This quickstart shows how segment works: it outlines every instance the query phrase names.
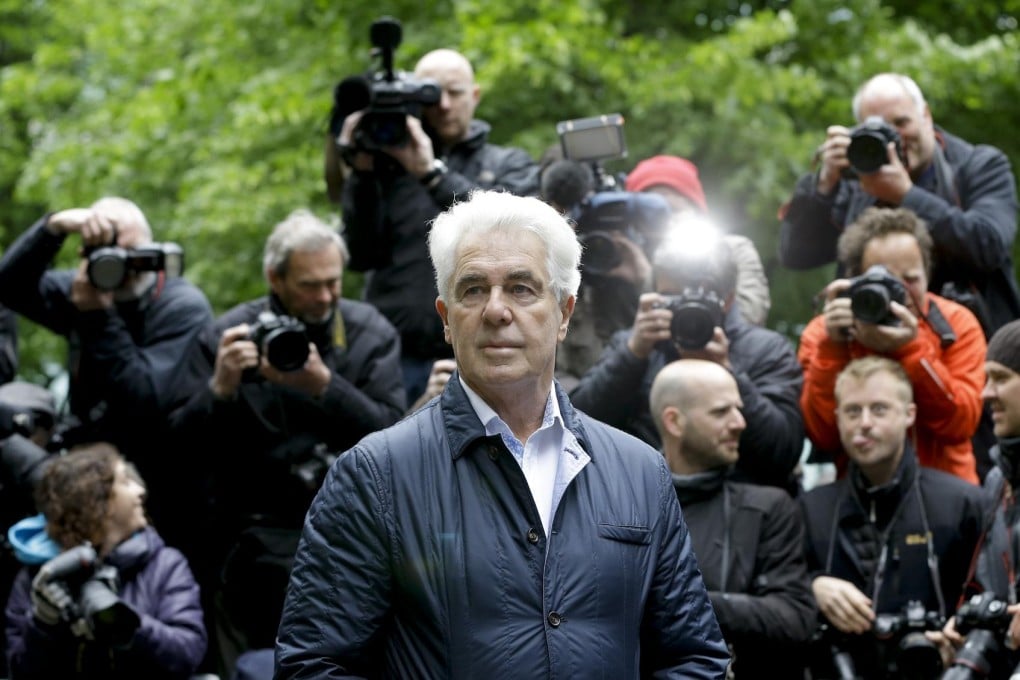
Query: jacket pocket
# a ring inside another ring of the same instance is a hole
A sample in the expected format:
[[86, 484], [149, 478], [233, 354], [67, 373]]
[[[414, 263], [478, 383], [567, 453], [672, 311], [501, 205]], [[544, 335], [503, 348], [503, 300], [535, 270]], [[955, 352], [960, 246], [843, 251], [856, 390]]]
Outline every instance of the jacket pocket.
[[634, 526], [625, 526], [603, 523], [598, 524], [598, 533], [600, 537], [621, 542], [642, 545], [648, 545], [651, 540], [651, 533], [650, 528]]

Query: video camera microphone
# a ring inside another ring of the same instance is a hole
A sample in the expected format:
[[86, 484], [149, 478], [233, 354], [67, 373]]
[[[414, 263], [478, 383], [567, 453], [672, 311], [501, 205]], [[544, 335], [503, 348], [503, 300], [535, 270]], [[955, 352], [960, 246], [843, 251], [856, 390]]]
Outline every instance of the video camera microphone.
[[568, 211], [582, 202], [591, 193], [595, 190], [595, 178], [591, 168], [582, 163], [568, 159], [554, 162], [542, 173], [541, 186], [541, 194], [543, 199], [563, 211]]

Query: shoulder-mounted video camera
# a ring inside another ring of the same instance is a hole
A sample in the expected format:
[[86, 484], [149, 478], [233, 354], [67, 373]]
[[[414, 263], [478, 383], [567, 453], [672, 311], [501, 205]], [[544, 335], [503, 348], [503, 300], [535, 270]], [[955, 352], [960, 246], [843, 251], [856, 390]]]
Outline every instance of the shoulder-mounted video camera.
[[259, 314], [256, 321], [249, 328], [248, 337], [256, 346], [260, 355], [265, 357], [272, 366], [281, 371], [292, 371], [300, 369], [307, 361], [309, 354], [308, 339], [305, 326], [302, 322], [289, 316], [276, 314], [267, 310]]
[[184, 265], [182, 248], [178, 244], [168, 243], [151, 243], [128, 249], [116, 246], [90, 247], [83, 253], [87, 260], [87, 273], [89, 280], [98, 290], [112, 291], [120, 287], [131, 273], [144, 272], [165, 272], [167, 276], [178, 276], [182, 274]]
[[402, 40], [401, 23], [392, 17], [382, 17], [371, 24], [370, 39], [373, 46], [372, 55], [381, 57], [382, 70], [374, 73], [346, 77], [335, 87], [332, 127], [337, 133], [344, 118], [356, 111], [367, 110], [353, 133], [353, 146], [358, 150], [372, 151], [391, 146], [402, 146], [407, 139], [406, 116], [411, 115], [420, 118], [422, 107], [436, 104], [441, 100], [442, 90], [440, 84], [433, 79], [422, 79], [401, 71], [395, 71], [393, 65], [394, 52]]
[[888, 162], [888, 156], [887, 147], [890, 142], [894, 142], [897, 156], [906, 167], [907, 161], [900, 136], [894, 127], [890, 125], [880, 116], [871, 116], [850, 130], [850, 143], [847, 149], [847, 157], [853, 171], [860, 174], [869, 174], [875, 172]]
[[622, 259], [612, 235], [613, 231], [621, 233], [638, 246], [649, 251], [648, 234], [662, 234], [671, 216], [670, 206], [664, 198], [655, 194], [619, 191], [616, 178], [606, 173], [601, 161], [626, 158], [627, 150], [623, 132], [624, 118], [619, 114], [615, 113], [559, 122], [556, 127], [564, 157], [571, 161], [590, 164], [595, 177], [595, 192], [573, 206], [566, 206], [568, 215], [577, 225], [578, 238], [583, 247], [582, 270], [585, 274], [597, 276], [604, 275], [621, 264]]
[[876, 264], [860, 275], [850, 280], [851, 284], [845, 294], [851, 301], [851, 309], [854, 317], [862, 322], [882, 325], [895, 326], [900, 322], [891, 309], [891, 301], [906, 304], [907, 291], [903, 283], [888, 270], [884, 265]]

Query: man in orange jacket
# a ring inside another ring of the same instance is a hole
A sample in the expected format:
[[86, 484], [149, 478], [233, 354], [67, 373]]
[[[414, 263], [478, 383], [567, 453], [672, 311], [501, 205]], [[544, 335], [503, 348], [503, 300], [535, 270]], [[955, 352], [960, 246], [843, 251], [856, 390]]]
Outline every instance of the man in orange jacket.
[[809, 323], [801, 337], [798, 357], [806, 375], [801, 400], [805, 429], [815, 448], [832, 455], [841, 474], [846, 464], [836, 424], [834, 389], [837, 375], [852, 360], [867, 355], [882, 355], [899, 362], [911, 380], [918, 414], [910, 433], [920, 462], [977, 484], [978, 478], [971, 439], [979, 425], [982, 409], [983, 358], [987, 346], [979, 322], [967, 308], [927, 291], [932, 255], [932, 239], [923, 220], [907, 209], [869, 208], [843, 232], [838, 243], [838, 259], [852, 279], [838, 279], [826, 286], [824, 310]]

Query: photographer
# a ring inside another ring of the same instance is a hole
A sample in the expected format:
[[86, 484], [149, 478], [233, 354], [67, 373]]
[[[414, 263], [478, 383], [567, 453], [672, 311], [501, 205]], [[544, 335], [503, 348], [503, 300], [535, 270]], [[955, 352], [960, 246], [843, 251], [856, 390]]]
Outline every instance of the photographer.
[[[543, 170], [541, 176], [541, 198], [572, 220], [585, 249], [582, 255], [582, 279], [571, 323], [570, 331], [558, 347], [556, 358], [556, 378], [569, 392], [598, 360], [613, 334], [630, 326], [637, 310], [639, 295], [651, 288], [651, 264], [649, 259], [665, 228], [665, 210], [657, 224], [658, 215], [645, 215], [641, 205], [633, 201], [634, 196], [619, 192], [600, 194], [612, 197], [612, 204], [593, 201], [596, 191], [596, 176], [585, 163], [564, 159], [551, 162]], [[635, 217], [634, 223], [620, 224], [620, 211]], [[616, 201], [622, 197], [628, 201], [625, 209]], [[613, 223], [608, 229], [603, 222]]]
[[135, 471], [110, 444], [98, 443], [75, 448], [49, 465], [36, 490], [37, 503], [47, 520], [46, 530], [61, 552], [38, 568], [26, 567], [19, 573], [7, 604], [8, 657], [12, 678], [98, 678], [118, 680], [187, 678], [196, 668], [207, 646], [197, 585], [181, 552], [165, 545], [158, 533], [148, 525], [144, 508], [145, 487]]
[[[183, 278], [171, 275], [179, 270], [179, 248], [176, 269], [170, 266], [175, 245], [153, 243], [149, 222], [137, 205], [121, 197], [104, 197], [87, 208], [73, 208], [49, 214], [20, 236], [0, 258], [0, 302], [19, 314], [67, 339], [70, 415], [78, 425], [64, 434], [69, 443], [109, 440], [152, 481], [150, 508], [164, 533], [176, 544], [188, 527], [179, 519], [178, 468], [168, 463], [169, 455], [161, 445], [165, 440], [165, 416], [169, 403], [167, 386], [193, 333], [213, 317], [204, 293]], [[69, 235], [79, 237], [82, 257], [76, 270], [56, 270], [49, 267]]]
[[205, 592], [216, 601], [217, 634], [215, 640], [223, 677], [229, 677], [236, 656], [247, 649], [273, 646], [286, 584], [304, 515], [336, 451], [347, 450], [366, 435], [396, 422], [406, 410], [399, 366], [400, 341], [392, 325], [369, 304], [341, 298], [341, 280], [348, 253], [339, 233], [306, 210], [296, 210], [274, 228], [265, 245], [263, 268], [270, 294], [230, 309], [200, 332], [181, 364], [181, 378], [175, 390], [179, 401], [170, 418], [176, 441], [193, 456], [191, 468], [204, 474], [210, 500], [199, 573]]
[[424, 392], [433, 360], [452, 356], [434, 307], [437, 294], [425, 242], [430, 222], [456, 200], [476, 188], [501, 189], [521, 195], [534, 195], [538, 189], [538, 167], [526, 152], [520, 149], [488, 144], [489, 125], [472, 117], [482, 95], [471, 65], [463, 55], [449, 49], [437, 49], [421, 57], [413, 73], [416, 79], [434, 79], [441, 89], [438, 102], [423, 107], [420, 117], [406, 115], [406, 143], [369, 150], [359, 138], [359, 125], [367, 111], [345, 114], [338, 105], [331, 118], [331, 136], [338, 143], [346, 176], [342, 191], [343, 218], [346, 238], [351, 250], [351, 269], [368, 272], [363, 299], [377, 307], [399, 330], [402, 346], [401, 358], [408, 404]]
[[[1020, 554], [1016, 539], [1020, 517], [1016, 496], [1020, 486], [1020, 320], [1003, 325], [988, 342], [985, 366], [986, 380], [982, 395], [992, 414], [997, 445], [990, 452], [995, 465], [985, 478], [983, 488], [986, 494], [986, 524], [978, 556], [967, 584], [967, 595], [981, 594], [984, 605], [974, 611], [993, 614], [992, 603], [1008, 605], [1006, 613], [1000, 611], [997, 617], [979, 617], [977, 629], [992, 629], [993, 633], [979, 649], [976, 645], [972, 652], [979, 652], [992, 666], [988, 678], [1006, 678], [1020, 660], [1020, 606], [1017, 600], [1017, 567], [1020, 563]], [[960, 649], [965, 641], [966, 625], [961, 625], [959, 612], [944, 628], [945, 638], [953, 645], [955, 654], [961, 655]]]
[[804, 387], [800, 402], [807, 433], [816, 449], [833, 457], [840, 472], [846, 469], [846, 453], [841, 447], [832, 393], [838, 374], [852, 359], [872, 355], [886, 356], [900, 364], [910, 378], [919, 413], [911, 432], [920, 465], [943, 470], [975, 484], [979, 480], [971, 442], [982, 413], [980, 392], [985, 340], [976, 318], [964, 307], [927, 291], [933, 241], [923, 221], [908, 209], [870, 208], [842, 233], [839, 242], [839, 258], [842, 268], [855, 279], [838, 279], [826, 286], [823, 312], [810, 321], [801, 336], [798, 357], [804, 369]]
[[942, 472], [919, 466], [909, 434], [919, 408], [914, 404], [910, 379], [899, 364], [887, 358], [874, 356], [851, 361], [840, 373], [834, 388], [838, 435], [851, 462], [844, 478], [809, 491], [800, 498], [806, 530], [806, 556], [815, 599], [826, 624], [834, 630], [820, 640], [813, 655], [814, 677], [832, 677], [833, 647], [850, 655], [858, 678], [902, 677], [908, 669], [899, 664], [900, 654], [924, 656], [930, 663], [941, 664], [936, 646], [922, 637], [904, 638], [902, 633], [938, 629], [957, 602], [980, 535], [982, 519], [981, 489]]
[[[830, 126], [816, 154], [818, 171], [801, 176], [791, 199], [780, 211], [781, 227], [779, 257], [784, 266], [794, 269], [810, 269], [833, 261], [837, 255], [837, 238], [869, 206], [904, 207], [924, 221], [933, 244], [933, 265], [929, 273], [928, 290], [968, 298], [968, 306], [979, 313], [986, 335], [1020, 315], [1020, 299], [1012, 261], [1018, 211], [1015, 179], [1007, 156], [992, 146], [971, 144], [934, 126], [931, 111], [915, 81], [904, 75], [883, 72], [861, 85], [852, 102], [855, 121], [868, 123], [852, 130], [840, 125]], [[867, 160], [869, 167], [853, 170], [853, 164]], [[875, 154], [867, 150], [878, 149], [877, 162], [871, 163]]]
[[[627, 176], [625, 186], [628, 191], [653, 193], [662, 196], [669, 204], [676, 216], [691, 213], [704, 216], [708, 214], [708, 206], [697, 168], [691, 161], [676, 156], [658, 155], [641, 161]], [[771, 306], [769, 285], [760, 256], [753, 242], [744, 235], [725, 233], [722, 237], [731, 250], [737, 266], [736, 303], [744, 319], [754, 325], [764, 326]]]
[[734, 375], [745, 410], [748, 425], [740, 437], [741, 455], [736, 465], [737, 479], [778, 486], [795, 494], [796, 483], [792, 476], [803, 446], [803, 430], [798, 402], [803, 377], [790, 342], [780, 333], [748, 324], [734, 306], [737, 271], [730, 248], [721, 239], [712, 239], [700, 248], [695, 247], [697, 234], [680, 226], [675, 234], [658, 248], [652, 261], [655, 291], [641, 295], [632, 328], [616, 334], [598, 362], [570, 394], [575, 405], [589, 415], [630, 433], [657, 447], [661, 445], [648, 406], [648, 394], [654, 377], [664, 365], [679, 358], [701, 358], [720, 364]]

